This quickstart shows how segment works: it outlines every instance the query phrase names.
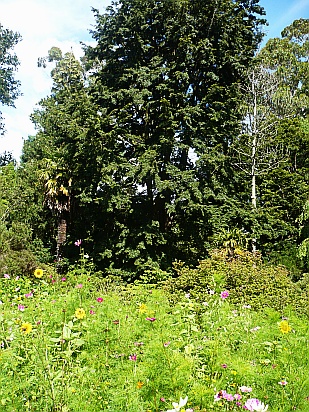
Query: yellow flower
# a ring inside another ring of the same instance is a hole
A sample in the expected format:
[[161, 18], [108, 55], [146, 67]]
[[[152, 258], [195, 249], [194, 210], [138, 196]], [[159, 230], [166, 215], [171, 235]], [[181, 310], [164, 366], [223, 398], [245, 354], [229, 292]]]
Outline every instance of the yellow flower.
[[37, 268], [34, 272], [34, 276], [37, 278], [42, 278], [43, 274], [43, 270], [38, 268], [38, 270]]
[[285, 320], [284, 320], [279, 323], [279, 328], [282, 333], [285, 334], [289, 333], [291, 330], [292, 329], [288, 322]]
[[137, 387], [139, 389], [141, 389], [143, 387], [144, 383], [145, 382], [139, 381], [138, 380]]
[[145, 304], [141, 304], [139, 307], [138, 311], [142, 314], [147, 313], [147, 306]]
[[32, 325], [29, 323], [23, 323], [20, 328], [20, 331], [24, 334], [29, 334], [32, 330]]
[[86, 314], [84, 310], [85, 309], [79, 308], [77, 308], [75, 312], [75, 317], [78, 319], [84, 319], [86, 315]]

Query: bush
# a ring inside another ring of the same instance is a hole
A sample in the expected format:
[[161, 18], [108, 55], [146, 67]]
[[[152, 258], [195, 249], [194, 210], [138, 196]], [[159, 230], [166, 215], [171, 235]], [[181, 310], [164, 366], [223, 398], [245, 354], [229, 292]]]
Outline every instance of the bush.
[[282, 266], [274, 266], [263, 263], [260, 255], [236, 249], [232, 260], [228, 255], [226, 251], [213, 251], [210, 258], [200, 262], [197, 268], [192, 269], [179, 262], [174, 265], [176, 277], [165, 282], [165, 288], [169, 293], [170, 301], [175, 302], [180, 291], [190, 293], [191, 297], [196, 299], [201, 302], [206, 301], [210, 293], [219, 293], [223, 290], [228, 290], [229, 294], [229, 299], [231, 303], [249, 305], [254, 309], [259, 310], [266, 307], [272, 308], [283, 313], [286, 308], [289, 307], [298, 312], [307, 314], [308, 292], [302, 283], [293, 283], [286, 268]]

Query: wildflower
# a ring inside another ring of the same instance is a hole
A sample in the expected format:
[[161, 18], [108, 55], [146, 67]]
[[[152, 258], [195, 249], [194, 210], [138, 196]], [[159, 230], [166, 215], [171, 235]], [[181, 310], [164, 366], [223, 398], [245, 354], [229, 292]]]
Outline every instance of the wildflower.
[[76, 287], [77, 289], [81, 289], [83, 286], [83, 284], [77, 284]]
[[234, 396], [230, 394], [226, 393], [224, 393], [226, 394], [222, 397], [228, 401], [234, 401]]
[[24, 334], [29, 334], [32, 330], [32, 325], [29, 323], [23, 323], [20, 328], [20, 331]]
[[283, 386], [287, 385], [287, 381], [283, 380], [279, 382], [278, 383], [278, 384]]
[[221, 367], [225, 369], [227, 368], [227, 364], [221, 364]]
[[95, 313], [95, 311], [91, 310], [88, 312], [92, 315], [96, 314]]
[[214, 396], [214, 401], [216, 402], [222, 400], [223, 398], [227, 393], [225, 390], [221, 390], [215, 395]]
[[75, 246], [79, 247], [81, 245], [82, 241], [80, 238], [78, 241], [77, 239], [74, 243]]
[[244, 409], [251, 411], [262, 412], [266, 412], [268, 408], [268, 405], [265, 406], [262, 402], [255, 398], [252, 398], [247, 400], [244, 406]]
[[220, 295], [222, 299], [226, 299], [229, 295], [229, 293], [226, 289], [225, 291], [222, 291]]
[[190, 293], [186, 293], [185, 296], [185, 298], [189, 299], [190, 297]]
[[4, 278], [9, 279], [10, 279], [10, 275], [8, 274], [4, 274]]
[[25, 310], [25, 306], [20, 304], [18, 306], [18, 310], [23, 311]]
[[140, 306], [139, 304], [139, 310], [138, 308], [139, 313], [143, 313], [141, 314], [147, 313], [147, 309], [148, 310], [146, 305], [145, 304], [141, 304]]
[[135, 354], [129, 356], [129, 360], [134, 361], [138, 360], [137, 359], [137, 355]]
[[213, 290], [209, 290], [209, 292], [207, 292], [211, 295], [214, 295], [215, 293], [215, 291]]
[[157, 319], [153, 317], [152, 317], [148, 317], [145, 319], [151, 322], [153, 322]]
[[257, 326], [255, 327], [251, 329], [250, 328], [250, 332], [254, 332], [259, 330], [260, 328], [261, 327]]
[[252, 392], [252, 388], [250, 387], [245, 386], [241, 386], [240, 388], [239, 386], [239, 390], [244, 393], [248, 393]]
[[145, 344], [142, 342], [135, 342], [134, 345], [138, 347], [142, 346], [143, 345]]
[[98, 297], [96, 300], [98, 301], [96, 302], [102, 303], [103, 302], [103, 298], [102, 297]]
[[138, 381], [137, 384], [137, 389], [141, 389], [144, 385], [144, 382], [140, 381]]
[[179, 403], [175, 402], [172, 403], [174, 409], [166, 411], [169, 412], [179, 412], [181, 411], [181, 407], [182, 409], [186, 404], [188, 400], [188, 396], [186, 396], [183, 400], [180, 396], [180, 400]]
[[163, 397], [161, 397], [160, 400], [162, 402], [166, 402], [165, 398]]
[[289, 333], [291, 330], [292, 329], [288, 322], [289, 321], [284, 320], [279, 323], [279, 328], [282, 333], [285, 334]]
[[234, 396], [234, 399], [239, 401], [240, 399], [241, 401], [242, 396], [240, 394], [236, 393]]
[[84, 310], [85, 309], [79, 308], [77, 308], [75, 312], [75, 316], [77, 319], [81, 319], [85, 318], [86, 314]]
[[168, 347], [169, 346], [171, 342], [169, 340], [167, 343], [166, 341], [163, 345], [164, 347]]
[[89, 259], [90, 256], [87, 254], [85, 254], [84, 257], [85, 259]]
[[43, 270], [38, 268], [34, 271], [34, 275], [35, 277], [40, 279], [41, 277], [42, 279], [43, 274]]
[[250, 309], [251, 307], [251, 305], [243, 305], [243, 308], [246, 309]]
[[33, 297], [33, 293], [31, 292], [28, 293], [24, 295], [27, 299], [28, 298]]
[[61, 281], [65, 282], [67, 280], [64, 276], [62, 279], [61, 277]]

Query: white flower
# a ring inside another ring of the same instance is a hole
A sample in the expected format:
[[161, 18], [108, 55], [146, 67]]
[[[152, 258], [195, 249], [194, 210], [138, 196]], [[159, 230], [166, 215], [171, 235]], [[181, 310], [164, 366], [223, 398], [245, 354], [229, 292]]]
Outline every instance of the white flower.
[[183, 400], [180, 396], [180, 400], [179, 403], [173, 402], [172, 404], [174, 408], [174, 409], [166, 411], [167, 412], [180, 412], [181, 408], [185, 406], [188, 400], [188, 396], [186, 396]]

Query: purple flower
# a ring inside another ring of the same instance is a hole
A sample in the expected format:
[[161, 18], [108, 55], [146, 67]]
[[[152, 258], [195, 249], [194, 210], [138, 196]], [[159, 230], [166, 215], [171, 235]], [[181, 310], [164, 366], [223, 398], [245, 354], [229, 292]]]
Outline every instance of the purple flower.
[[222, 299], [226, 299], [229, 295], [229, 292], [226, 290], [221, 292], [221, 297]]
[[21, 304], [18, 305], [18, 310], [23, 311], [25, 310], [25, 306]]
[[102, 297], [98, 297], [96, 300], [98, 301], [96, 302], [102, 303], [103, 302], [103, 298]]
[[33, 293], [31, 292], [28, 293], [24, 295], [27, 299], [28, 298], [33, 297]]
[[138, 360], [137, 359], [137, 355], [135, 354], [129, 356], [129, 360], [134, 361]]
[[152, 317], [148, 317], [145, 319], [151, 322], [153, 322], [157, 319], [153, 317]]
[[236, 393], [234, 396], [234, 399], [237, 400], [241, 400], [242, 396], [241, 395]]
[[225, 369], [227, 368], [227, 364], [221, 364], [221, 367]]
[[82, 241], [80, 238], [78, 241], [77, 239], [74, 243], [74, 245], [79, 247], [81, 245]]
[[61, 277], [61, 281], [65, 282], [67, 280], [64, 276], [62, 279]]

